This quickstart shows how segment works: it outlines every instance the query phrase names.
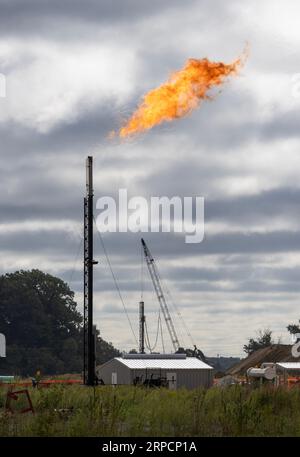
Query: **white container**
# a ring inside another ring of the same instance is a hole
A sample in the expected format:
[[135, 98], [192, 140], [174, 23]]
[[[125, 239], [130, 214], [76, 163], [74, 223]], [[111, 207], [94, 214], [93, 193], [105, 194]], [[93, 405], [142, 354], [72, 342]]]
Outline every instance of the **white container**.
[[248, 377], [261, 378], [269, 380], [273, 380], [276, 376], [276, 371], [274, 367], [267, 367], [265, 368], [249, 368], [247, 371], [247, 375]]

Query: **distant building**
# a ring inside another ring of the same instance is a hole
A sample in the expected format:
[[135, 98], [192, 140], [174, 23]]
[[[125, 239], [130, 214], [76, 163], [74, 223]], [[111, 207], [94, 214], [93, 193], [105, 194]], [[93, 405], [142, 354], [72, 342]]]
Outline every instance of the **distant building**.
[[227, 369], [227, 374], [234, 376], [246, 376], [249, 368], [257, 367], [261, 367], [262, 364], [271, 363], [292, 362], [296, 361], [292, 354], [292, 345], [274, 344], [273, 345], [263, 348], [257, 350], [239, 362], [228, 370]]
[[276, 363], [276, 370], [278, 375], [280, 379], [283, 383], [292, 383], [294, 382], [298, 384], [300, 383], [300, 362], [279, 362], [281, 363]]
[[184, 388], [191, 389], [199, 387], [212, 387], [213, 381], [214, 371], [212, 367], [195, 357], [188, 357], [184, 354], [127, 354], [122, 357], [115, 358], [96, 368], [99, 381], [109, 385], [134, 385], [157, 386], [164, 386], [173, 389]]

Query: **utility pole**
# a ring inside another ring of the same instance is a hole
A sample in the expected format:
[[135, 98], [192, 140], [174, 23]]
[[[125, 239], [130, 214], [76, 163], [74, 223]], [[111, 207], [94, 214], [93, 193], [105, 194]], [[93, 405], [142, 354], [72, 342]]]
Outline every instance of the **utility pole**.
[[93, 266], [98, 263], [93, 258], [93, 157], [88, 156], [86, 160], [86, 196], [84, 199], [84, 384], [90, 386], [95, 385], [96, 378], [95, 367], [95, 331], [93, 323]]
[[144, 301], [140, 301], [139, 306], [139, 353], [144, 354], [145, 352], [144, 338], [145, 332], [144, 334], [145, 326], [145, 322], [144, 305]]

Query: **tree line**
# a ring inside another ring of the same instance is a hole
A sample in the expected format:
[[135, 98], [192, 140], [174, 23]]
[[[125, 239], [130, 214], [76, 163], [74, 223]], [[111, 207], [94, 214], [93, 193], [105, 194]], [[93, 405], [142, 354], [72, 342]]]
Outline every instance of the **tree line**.
[[[31, 376], [38, 370], [45, 374], [81, 373], [83, 365], [83, 318], [74, 299], [74, 293], [65, 281], [34, 268], [30, 271], [19, 271], [0, 276], [0, 332], [5, 335], [7, 343], [7, 358], [0, 358], [0, 374], [9, 374], [25, 376]], [[244, 351], [248, 355], [261, 348], [270, 346], [274, 344], [271, 329], [259, 330], [257, 338], [250, 338], [244, 346]], [[97, 351], [96, 361], [98, 365], [122, 354], [112, 344], [103, 340], [97, 331], [96, 347]], [[287, 329], [291, 335], [300, 334], [300, 321], [299, 324], [289, 324]], [[205, 360], [203, 353], [196, 348], [181, 351]]]
[[[249, 355], [256, 351], [256, 350], [271, 346], [275, 344], [281, 344], [280, 338], [276, 343], [273, 338], [273, 333], [271, 329], [267, 329], [257, 331], [257, 338], [249, 338], [248, 343], [244, 345], [243, 349], [246, 354]], [[299, 334], [300, 336], [300, 319], [298, 324], [290, 324], [286, 327], [291, 336]], [[298, 342], [300, 338], [296, 337], [296, 341]]]
[[[5, 335], [7, 343], [7, 358], [0, 358], [0, 374], [9, 374], [25, 376], [32, 376], [38, 369], [45, 374], [80, 373], [83, 369], [83, 316], [77, 309], [77, 304], [74, 299], [74, 293], [64, 281], [47, 273], [35, 269], [30, 271], [18, 271], [14, 273], [5, 274], [0, 277], [0, 332]], [[120, 355], [119, 351], [110, 343], [103, 340], [98, 332], [96, 345], [97, 351], [97, 363], [99, 364]]]

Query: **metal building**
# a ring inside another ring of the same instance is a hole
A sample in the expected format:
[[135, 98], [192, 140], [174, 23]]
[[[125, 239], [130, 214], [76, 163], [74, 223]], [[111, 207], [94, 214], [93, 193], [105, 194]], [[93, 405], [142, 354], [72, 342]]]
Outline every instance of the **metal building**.
[[200, 386], [207, 387], [212, 387], [213, 381], [214, 371], [212, 367], [195, 357], [188, 357], [184, 354], [128, 354], [121, 357], [115, 358], [98, 367], [97, 374], [98, 379], [105, 384], [118, 385], [137, 385], [164, 386], [173, 389], [183, 388], [192, 389]]
[[278, 362], [280, 363], [276, 363], [276, 370], [279, 380], [278, 378], [279, 383], [282, 383], [290, 385], [296, 383], [294, 384], [299, 384], [300, 382], [300, 362]]

